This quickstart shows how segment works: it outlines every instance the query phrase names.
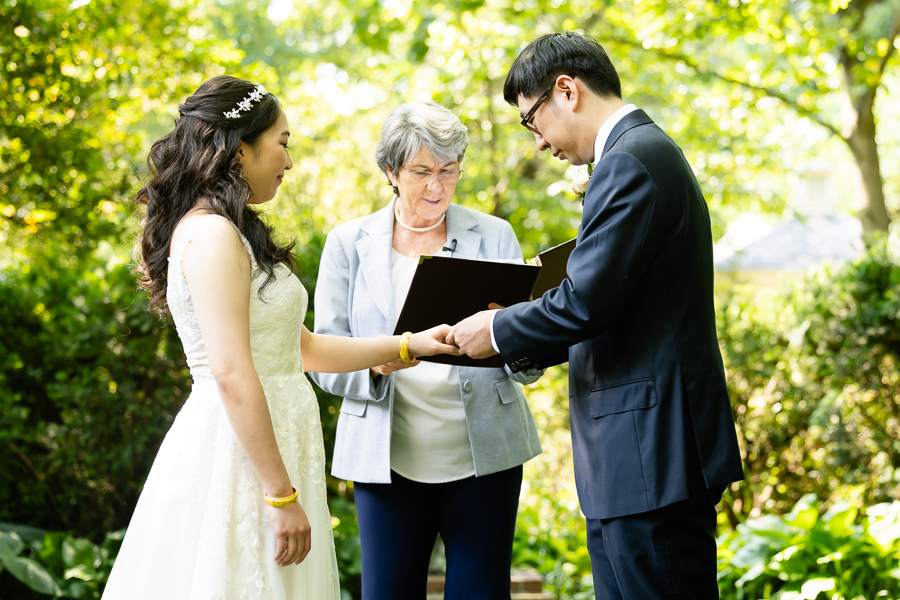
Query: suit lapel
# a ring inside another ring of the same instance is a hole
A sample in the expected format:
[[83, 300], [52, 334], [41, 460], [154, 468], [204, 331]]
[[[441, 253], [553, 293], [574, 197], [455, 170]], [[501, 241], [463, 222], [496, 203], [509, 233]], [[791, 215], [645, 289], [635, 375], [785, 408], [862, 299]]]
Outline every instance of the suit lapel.
[[609, 150], [623, 134], [629, 130], [639, 126], [653, 123], [652, 119], [641, 109], [637, 109], [628, 114], [617, 123], [611, 132], [604, 145], [602, 156], [605, 156]]
[[363, 275], [371, 299], [385, 317], [388, 323], [395, 322], [394, 295], [391, 273], [391, 257], [393, 222], [393, 201], [388, 206], [374, 213], [371, 218], [363, 223], [361, 230], [367, 234], [359, 239], [355, 244], [360, 263], [360, 270]]

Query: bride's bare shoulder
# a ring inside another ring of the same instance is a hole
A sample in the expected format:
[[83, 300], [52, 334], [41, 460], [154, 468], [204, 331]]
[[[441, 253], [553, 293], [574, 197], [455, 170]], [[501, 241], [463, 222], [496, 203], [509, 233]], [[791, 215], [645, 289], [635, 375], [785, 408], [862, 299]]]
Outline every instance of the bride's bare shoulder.
[[198, 261], [204, 263], [243, 258], [249, 260], [248, 252], [236, 228], [228, 219], [218, 216], [210, 217], [210, 213], [198, 213], [188, 215], [181, 220], [173, 233], [170, 254], [178, 246], [185, 236], [190, 236], [187, 245], [183, 251], [182, 262], [187, 263]]
[[[231, 241], [236, 241], [241, 244], [240, 237], [235, 226], [227, 219], [213, 213], [196, 211], [188, 214], [179, 221], [173, 232], [170, 247], [170, 252], [180, 243], [185, 235], [191, 235], [191, 243], [198, 240], [213, 242], [226, 240]], [[204, 221], [202, 225], [197, 227], [200, 221]]]

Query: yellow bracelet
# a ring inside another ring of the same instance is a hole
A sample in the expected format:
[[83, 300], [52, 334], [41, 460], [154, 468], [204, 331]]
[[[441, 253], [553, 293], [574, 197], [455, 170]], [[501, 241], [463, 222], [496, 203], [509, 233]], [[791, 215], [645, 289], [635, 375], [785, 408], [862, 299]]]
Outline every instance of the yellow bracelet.
[[415, 358], [410, 356], [408, 347], [410, 338], [412, 334], [411, 332], [404, 332], [401, 337], [399, 347], [399, 351], [401, 360], [405, 363], [410, 363], [414, 362]]
[[298, 491], [292, 486], [292, 494], [288, 496], [279, 498], [270, 498], [265, 492], [264, 495], [265, 502], [270, 506], [278, 508], [287, 506], [295, 503], [298, 499]]

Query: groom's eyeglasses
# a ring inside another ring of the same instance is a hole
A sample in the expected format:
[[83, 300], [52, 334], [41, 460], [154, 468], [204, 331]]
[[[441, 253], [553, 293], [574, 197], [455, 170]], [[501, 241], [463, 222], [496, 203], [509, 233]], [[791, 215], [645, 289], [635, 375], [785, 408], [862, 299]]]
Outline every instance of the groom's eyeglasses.
[[543, 92], [525, 116], [521, 119], [521, 125], [534, 134], [541, 135], [540, 131], [535, 126], [530, 123], [539, 107], [547, 100], [555, 82]]

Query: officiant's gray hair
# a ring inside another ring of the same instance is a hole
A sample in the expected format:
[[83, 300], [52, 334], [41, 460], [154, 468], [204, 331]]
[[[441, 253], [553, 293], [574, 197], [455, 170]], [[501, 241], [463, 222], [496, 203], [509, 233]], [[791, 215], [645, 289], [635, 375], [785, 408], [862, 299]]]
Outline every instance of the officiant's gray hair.
[[389, 167], [396, 175], [400, 168], [415, 156], [423, 146], [430, 151], [438, 165], [453, 161], [461, 163], [468, 145], [467, 129], [450, 110], [432, 101], [422, 101], [403, 104], [394, 109], [388, 116], [383, 124], [381, 138], [376, 148], [376, 160], [378, 165], [386, 175]]

